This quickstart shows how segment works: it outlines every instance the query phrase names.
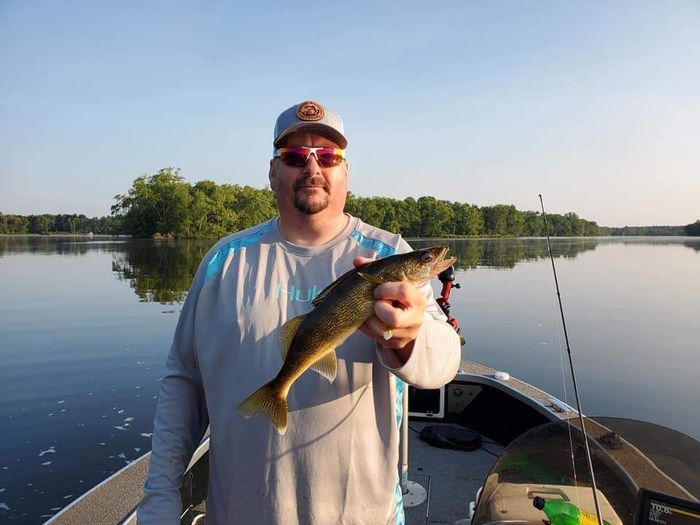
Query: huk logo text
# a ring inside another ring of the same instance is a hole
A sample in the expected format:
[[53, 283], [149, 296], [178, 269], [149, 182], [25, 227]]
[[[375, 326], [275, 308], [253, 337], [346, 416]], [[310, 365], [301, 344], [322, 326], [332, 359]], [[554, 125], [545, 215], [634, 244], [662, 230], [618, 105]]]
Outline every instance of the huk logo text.
[[280, 299], [284, 295], [286, 295], [288, 302], [310, 302], [317, 296], [320, 291], [319, 287], [315, 285], [310, 288], [304, 289], [298, 288], [294, 285], [289, 285], [287, 288], [286, 284], [278, 283], [276, 288], [275, 297], [276, 299]]

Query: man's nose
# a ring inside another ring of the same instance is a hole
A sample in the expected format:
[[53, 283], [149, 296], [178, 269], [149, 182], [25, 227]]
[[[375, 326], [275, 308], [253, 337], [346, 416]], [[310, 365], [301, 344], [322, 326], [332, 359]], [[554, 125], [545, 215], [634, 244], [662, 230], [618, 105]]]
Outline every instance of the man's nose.
[[304, 174], [312, 174], [321, 173], [321, 168], [316, 157], [315, 153], [311, 153], [308, 157], [306, 163], [304, 167]]

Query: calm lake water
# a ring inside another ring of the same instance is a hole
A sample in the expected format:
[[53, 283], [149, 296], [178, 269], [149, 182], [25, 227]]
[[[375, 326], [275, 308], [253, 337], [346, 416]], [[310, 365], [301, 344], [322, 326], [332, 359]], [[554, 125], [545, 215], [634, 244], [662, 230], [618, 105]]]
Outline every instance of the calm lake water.
[[[183, 298], [198, 263], [212, 242], [171, 242], [91, 240], [76, 238], [0, 237], [0, 425], [0, 522], [42, 523], [92, 486], [149, 450], [158, 385]], [[674, 428], [700, 439], [700, 332], [700, 239], [694, 238], [553, 239], [553, 246], [584, 413], [638, 418]], [[543, 239], [449, 241], [451, 251], [460, 258], [457, 279], [461, 286], [451, 294], [452, 314], [460, 320], [465, 338], [464, 357], [508, 372], [573, 404], [565, 352], [550, 263]], [[415, 247], [437, 243], [414, 240]]]

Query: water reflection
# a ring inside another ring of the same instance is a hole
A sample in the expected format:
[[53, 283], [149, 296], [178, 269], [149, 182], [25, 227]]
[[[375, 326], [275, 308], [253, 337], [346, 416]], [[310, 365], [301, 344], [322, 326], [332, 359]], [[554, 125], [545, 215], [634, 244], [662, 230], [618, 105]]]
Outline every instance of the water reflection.
[[[457, 269], [473, 269], [479, 267], [485, 267], [503, 269], [511, 269], [521, 262], [533, 261], [548, 257], [547, 239], [533, 238], [522, 239], [521, 238], [507, 239], [431, 240], [416, 239], [408, 241], [416, 248], [439, 244], [447, 245], [450, 250], [450, 254], [458, 258], [456, 265]], [[586, 251], [595, 250], [601, 241], [595, 238], [563, 238], [552, 240], [552, 250], [555, 257], [574, 258]]]
[[[0, 258], [9, 254], [26, 253], [44, 255], [84, 255], [92, 251], [112, 254], [112, 270], [119, 280], [127, 281], [141, 301], [168, 304], [179, 303], [183, 301], [197, 267], [207, 250], [215, 241], [211, 239], [201, 240], [161, 241], [120, 239], [108, 237], [10, 236], [0, 236]], [[548, 257], [547, 241], [542, 238], [504, 238], [500, 239], [409, 239], [414, 249], [443, 243], [450, 248], [450, 253], [458, 258], [457, 269], [465, 270], [480, 267], [499, 269], [512, 269], [519, 263], [540, 260]], [[626, 245], [670, 245], [685, 246], [695, 251], [700, 251], [700, 239], [674, 237], [656, 238], [643, 237], [609, 238], [552, 238], [553, 256], [571, 259], [576, 258], [579, 254], [595, 250], [600, 246], [611, 243]]]
[[182, 303], [198, 265], [213, 241], [170, 241], [166, 242], [146, 241], [132, 241], [125, 244], [123, 250], [113, 253], [112, 269], [117, 275], [118, 279], [128, 281], [141, 301], [165, 304]]
[[[142, 301], [166, 304], [178, 303], [183, 301], [199, 263], [212, 242], [196, 241], [170, 241], [164, 242], [142, 241], [130, 241], [113, 253], [112, 269], [120, 280], [127, 280]], [[512, 269], [520, 262], [540, 259], [549, 256], [545, 239], [495, 239], [493, 240], [451, 240], [447, 241], [421, 240], [410, 241], [415, 248], [438, 243], [447, 244], [450, 248], [450, 252], [458, 258], [457, 269], [472, 269], [480, 266], [507, 269]], [[553, 251], [557, 257], [575, 258], [579, 253], [595, 249], [599, 241], [595, 239], [557, 239], [554, 243]]]
[[18, 236], [0, 235], [0, 258], [12, 254], [22, 254], [26, 253], [40, 255], [80, 255], [97, 250], [102, 252], [113, 251], [126, 243], [128, 239], [113, 238], [109, 236], [91, 238], [86, 236], [48, 236], [30, 235]]

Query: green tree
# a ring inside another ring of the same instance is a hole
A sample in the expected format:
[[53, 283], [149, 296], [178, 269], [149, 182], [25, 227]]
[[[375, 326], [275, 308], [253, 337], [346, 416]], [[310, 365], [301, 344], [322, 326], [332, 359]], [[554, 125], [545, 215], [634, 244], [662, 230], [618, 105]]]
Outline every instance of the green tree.
[[238, 215], [238, 228], [242, 230], [268, 220], [276, 215], [276, 203], [273, 192], [268, 189], [256, 189], [249, 186], [240, 187], [235, 185], [233, 209]]
[[524, 227], [524, 217], [523, 213], [517, 210], [514, 205], [508, 205], [506, 212], [506, 224], [507, 234], [511, 236], [516, 236], [518, 237], [523, 235]]
[[522, 212], [524, 216], [523, 229], [523, 235], [533, 237], [539, 237], [544, 235], [544, 222], [539, 212], [529, 211]]
[[512, 206], [500, 204], [499, 205], [483, 207], [482, 211], [484, 218], [485, 231], [487, 235], [502, 237], [509, 234], [508, 225], [510, 210]]
[[697, 220], [696, 222], [685, 226], [684, 229], [686, 235], [691, 236], [700, 236], [700, 220]]
[[29, 225], [29, 233], [32, 233], [46, 235], [53, 231], [53, 216], [46, 214], [40, 215], [30, 215], [27, 217]]
[[380, 225], [384, 218], [384, 210], [375, 197], [371, 197], [369, 198], [358, 198], [359, 214], [361, 219], [369, 224]]
[[403, 200], [396, 203], [397, 209], [396, 215], [400, 228], [400, 232], [404, 235], [412, 237], [416, 237], [420, 235], [421, 221], [417, 201], [412, 197], [408, 197]]
[[476, 206], [458, 202], [453, 203], [455, 227], [455, 234], [462, 236], [478, 236], [483, 234], [484, 230], [484, 219], [481, 210]]
[[453, 229], [454, 215], [453, 209], [447, 201], [439, 201], [433, 197], [420, 197], [417, 201], [417, 206], [420, 217], [420, 236], [427, 237], [439, 237], [452, 233]]
[[128, 193], [115, 196], [117, 203], [112, 206], [112, 214], [121, 219], [126, 230], [132, 235], [138, 237], [148, 237], [158, 233], [163, 235], [186, 236], [189, 229], [189, 206], [192, 200], [189, 185], [180, 174], [179, 169], [166, 168], [149, 177], [144, 175], [136, 179]]
[[577, 214], [572, 212], [569, 212], [564, 215], [565, 220], [567, 220], [569, 224], [570, 235], [575, 236], [579, 236], [583, 234], [583, 225]]
[[29, 233], [29, 222], [28, 218], [23, 216], [10, 214], [4, 216], [3, 223], [3, 233], [12, 234], [16, 234]]
[[190, 208], [190, 237], [202, 237], [217, 238], [238, 230], [238, 215], [235, 210], [235, 192], [232, 186], [228, 185], [217, 186], [214, 182], [206, 180], [196, 183], [192, 190], [192, 202]]

